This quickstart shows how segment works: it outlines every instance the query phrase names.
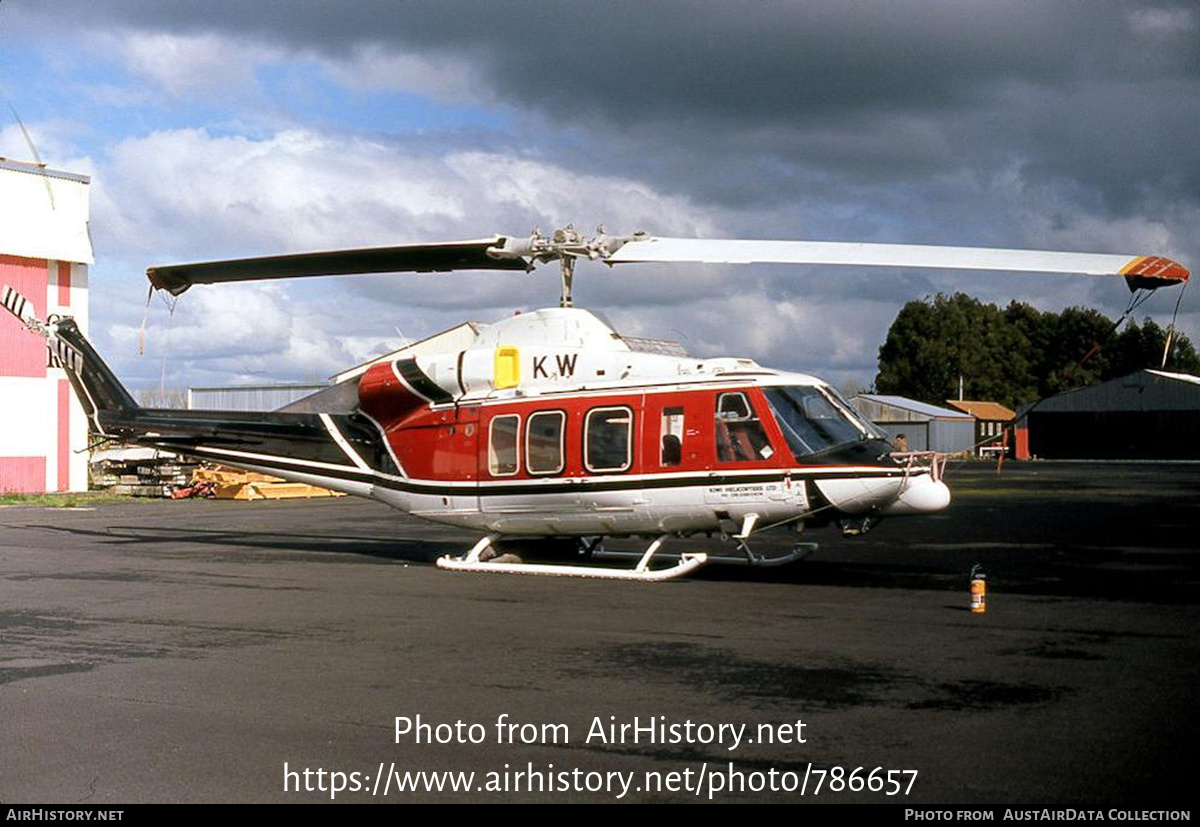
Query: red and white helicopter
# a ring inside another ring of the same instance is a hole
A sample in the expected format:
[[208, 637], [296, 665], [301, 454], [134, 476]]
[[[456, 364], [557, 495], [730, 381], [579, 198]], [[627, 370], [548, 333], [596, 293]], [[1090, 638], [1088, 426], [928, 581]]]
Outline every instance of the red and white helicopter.
[[[816, 546], [797, 542], [787, 555], [765, 556], [752, 550], [748, 541], [768, 528], [837, 521], [847, 533], [860, 533], [881, 517], [935, 513], [951, 502], [937, 455], [893, 455], [883, 432], [859, 415], [828, 383], [809, 375], [772, 370], [742, 358], [694, 358], [671, 344], [623, 337], [594, 313], [572, 306], [571, 291], [576, 262], [780, 263], [1057, 272], [1125, 276], [1133, 291], [1183, 283], [1190, 273], [1177, 262], [1157, 257], [880, 244], [669, 238], [644, 234], [588, 237], [568, 227], [553, 234], [315, 253], [155, 267], [146, 271], [152, 285], [178, 296], [195, 284], [362, 273], [486, 270], [530, 271], [537, 262], [559, 261], [562, 278], [561, 306], [517, 315], [487, 326], [464, 326], [421, 342], [279, 411], [266, 413], [164, 410], [140, 408], [69, 318], [43, 323], [21, 296], [5, 286], [2, 303], [55, 350], [98, 436], [153, 446], [373, 499], [423, 518], [487, 532], [485, 537], [461, 557], [442, 557], [437, 565], [450, 570], [539, 573], [646, 580], [675, 578], [711, 561], [774, 565], [796, 560]], [[588, 558], [601, 555], [603, 538], [620, 535], [651, 539], [632, 570], [585, 564], [530, 564], [505, 553], [506, 543], [524, 539], [569, 540]], [[674, 566], [650, 568], [665, 539], [715, 533], [737, 545], [729, 555], [680, 554]]]

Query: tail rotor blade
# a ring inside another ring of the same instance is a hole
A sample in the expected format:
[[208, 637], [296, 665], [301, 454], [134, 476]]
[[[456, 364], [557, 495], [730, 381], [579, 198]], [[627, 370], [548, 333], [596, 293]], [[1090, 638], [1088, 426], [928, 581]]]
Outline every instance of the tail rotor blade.
[[0, 304], [28, 327], [32, 328], [37, 321], [32, 304], [20, 293], [8, 285], [4, 285], [0, 292]]
[[17, 318], [30, 330], [47, 339], [47, 345], [65, 368], [77, 372], [83, 370], [84, 358], [77, 348], [57, 335], [57, 326], [53, 324], [49, 325], [36, 317], [33, 306], [22, 294], [7, 284], [0, 288], [0, 304]]

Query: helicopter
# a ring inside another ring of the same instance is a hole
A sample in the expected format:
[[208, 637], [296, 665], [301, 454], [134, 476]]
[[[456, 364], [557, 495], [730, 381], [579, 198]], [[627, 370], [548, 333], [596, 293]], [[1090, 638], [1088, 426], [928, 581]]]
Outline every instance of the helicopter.
[[[514, 315], [489, 325], [462, 325], [371, 362], [341, 381], [270, 413], [141, 408], [69, 317], [40, 321], [22, 296], [5, 285], [0, 300], [30, 330], [43, 336], [70, 380], [96, 436], [155, 447], [375, 500], [424, 519], [485, 532], [465, 554], [439, 557], [437, 567], [454, 571], [561, 575], [645, 581], [673, 580], [711, 562], [779, 566], [808, 556], [817, 545], [797, 540], [786, 553], [760, 554], [750, 541], [765, 530], [837, 523], [845, 534], [863, 534], [882, 518], [932, 514], [948, 507], [952, 494], [942, 478], [945, 457], [934, 452], [894, 452], [884, 432], [860, 415], [830, 384], [814, 376], [766, 368], [747, 358], [694, 358], [675, 343], [622, 336], [598, 314], [574, 306], [572, 292], [577, 263], [771, 263], [1122, 275], [1133, 292], [1186, 283], [1189, 271], [1165, 257], [869, 243], [657, 237], [646, 233], [585, 235], [569, 226], [550, 234], [319, 252], [149, 267], [150, 287], [177, 297], [195, 285], [330, 275], [473, 270], [529, 272], [538, 264], [558, 262], [562, 281], [559, 306]], [[524, 541], [567, 545], [583, 559], [533, 564], [512, 553]], [[734, 546], [728, 554], [665, 552], [666, 540], [713, 534]], [[607, 551], [605, 538], [640, 537], [650, 542], [642, 552]], [[625, 555], [638, 560], [632, 569], [596, 565], [593, 559]], [[674, 565], [653, 567], [658, 557], [675, 557]]]

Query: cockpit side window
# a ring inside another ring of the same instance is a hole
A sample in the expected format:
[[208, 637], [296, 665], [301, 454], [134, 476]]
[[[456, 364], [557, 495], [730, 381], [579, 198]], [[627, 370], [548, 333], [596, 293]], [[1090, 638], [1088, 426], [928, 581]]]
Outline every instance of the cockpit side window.
[[717, 399], [715, 419], [717, 458], [718, 462], [739, 462], [769, 459], [774, 453], [761, 423], [744, 393], [733, 392], [720, 394]]
[[849, 406], [834, 395], [825, 393], [823, 388], [812, 386], [789, 386], [765, 389], [765, 395], [790, 448], [797, 459], [824, 451], [836, 446], [881, 437], [879, 430], [855, 414]]

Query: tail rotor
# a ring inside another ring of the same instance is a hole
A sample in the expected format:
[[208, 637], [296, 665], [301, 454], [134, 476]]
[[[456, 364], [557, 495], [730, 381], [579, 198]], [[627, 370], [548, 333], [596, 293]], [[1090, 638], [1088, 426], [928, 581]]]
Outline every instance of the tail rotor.
[[85, 359], [78, 349], [58, 335], [57, 324], [48, 323], [36, 317], [33, 304], [19, 292], [6, 284], [0, 289], [0, 304], [20, 321], [27, 329], [46, 338], [48, 346], [64, 368], [70, 372], [78, 373], [82, 371]]

